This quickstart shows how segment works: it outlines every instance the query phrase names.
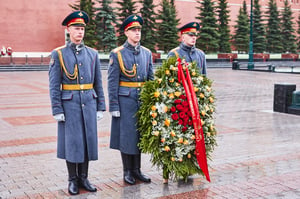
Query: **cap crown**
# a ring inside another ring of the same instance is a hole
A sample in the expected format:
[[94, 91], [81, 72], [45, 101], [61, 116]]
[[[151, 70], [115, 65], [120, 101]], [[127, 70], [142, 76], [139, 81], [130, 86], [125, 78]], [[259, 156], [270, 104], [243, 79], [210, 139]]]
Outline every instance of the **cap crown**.
[[75, 25], [84, 26], [89, 22], [89, 18], [87, 14], [83, 11], [75, 11], [71, 13], [63, 20], [62, 25], [64, 26], [68, 26]]
[[121, 29], [125, 31], [131, 28], [135, 27], [139, 27], [141, 28], [143, 24], [143, 19], [139, 15], [133, 14], [129, 16], [123, 21], [123, 22], [121, 26]]
[[189, 23], [188, 23], [184, 25], [180, 28], [178, 29], [181, 33], [182, 34], [190, 32], [196, 33], [197, 32], [200, 30], [200, 26], [198, 22], [191, 22]]

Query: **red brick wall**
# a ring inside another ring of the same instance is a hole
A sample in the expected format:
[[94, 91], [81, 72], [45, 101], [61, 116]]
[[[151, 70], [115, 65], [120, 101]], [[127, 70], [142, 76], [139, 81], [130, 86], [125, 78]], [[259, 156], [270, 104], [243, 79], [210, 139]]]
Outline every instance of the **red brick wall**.
[[0, 46], [11, 46], [15, 52], [48, 52], [60, 45], [64, 44], [64, 28], [60, 25], [62, 20], [72, 9], [67, 4], [73, 1], [67, 0], [29, 0], [0, 0], [1, 9], [0, 26]]
[[[61, 22], [66, 15], [71, 12], [71, 8], [67, 5], [70, 3], [74, 3], [76, 0], [15, 0], [0, 0], [0, 10], [1, 14], [0, 21], [0, 48], [3, 46], [7, 47], [8, 46], [12, 47], [14, 52], [48, 52], [57, 47], [64, 44], [64, 28], [61, 24]], [[198, 16], [198, 9], [195, 8], [200, 5], [194, 0], [175, 0], [177, 10], [181, 25], [191, 21], [194, 21], [196, 16]], [[236, 17], [243, 1], [241, 0], [228, 0], [231, 18], [230, 24], [231, 28], [235, 25]], [[291, 4], [296, 21], [298, 19], [298, 15], [300, 8], [300, 0], [293, 0]], [[260, 4], [263, 10], [266, 9], [269, 0], [260, 0]], [[283, 7], [283, 0], [277, 0], [277, 4], [278, 8]], [[247, 0], [248, 10], [250, 10], [250, 0]], [[154, 4], [158, 4], [161, 0], [154, 0]]]

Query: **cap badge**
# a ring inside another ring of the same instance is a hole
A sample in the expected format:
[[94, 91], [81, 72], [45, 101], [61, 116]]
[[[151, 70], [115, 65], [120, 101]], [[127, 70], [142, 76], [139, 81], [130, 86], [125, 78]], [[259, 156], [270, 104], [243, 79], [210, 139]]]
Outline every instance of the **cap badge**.
[[81, 18], [83, 16], [82, 12], [79, 12], [78, 14]]

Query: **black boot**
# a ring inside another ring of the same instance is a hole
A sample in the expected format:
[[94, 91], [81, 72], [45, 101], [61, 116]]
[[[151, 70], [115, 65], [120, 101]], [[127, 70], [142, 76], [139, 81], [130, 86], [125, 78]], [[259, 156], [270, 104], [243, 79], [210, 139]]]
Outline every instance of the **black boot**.
[[75, 195], [79, 194], [78, 181], [76, 169], [76, 163], [73, 163], [66, 161], [67, 166], [68, 170], [69, 177], [68, 182], [69, 180], [68, 189], [69, 194], [74, 195]]
[[133, 176], [137, 179], [143, 182], [151, 183], [151, 179], [142, 173], [140, 169], [141, 167], [141, 154], [137, 154], [139, 155], [134, 155], [133, 162], [134, 168], [133, 172]]
[[88, 162], [89, 164], [88, 160], [84, 160], [86, 161], [83, 163], [79, 163], [78, 166], [79, 185], [82, 188], [90, 192], [96, 192], [97, 190], [97, 188], [92, 185], [87, 178], [88, 176]]
[[122, 160], [124, 173], [123, 174], [123, 178], [125, 182], [131, 185], [134, 185], [136, 181], [135, 180], [132, 174], [132, 160], [133, 162], [131, 155], [126, 154], [122, 153], [121, 154]]

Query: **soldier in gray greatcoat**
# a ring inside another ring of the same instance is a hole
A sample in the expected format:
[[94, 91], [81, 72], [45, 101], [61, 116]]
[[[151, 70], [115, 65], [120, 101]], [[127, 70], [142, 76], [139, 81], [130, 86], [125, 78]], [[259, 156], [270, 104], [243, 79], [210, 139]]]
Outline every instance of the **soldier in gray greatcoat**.
[[131, 15], [125, 19], [121, 27], [127, 37], [127, 41], [121, 46], [113, 50], [110, 54], [110, 60], [108, 72], [108, 83], [109, 105], [109, 110], [112, 116], [111, 131], [110, 148], [120, 150], [124, 172], [124, 181], [129, 184], [135, 184], [136, 179], [146, 182], [151, 182], [151, 179], [145, 175], [141, 173], [141, 153], [137, 145], [139, 141], [140, 135], [137, 129], [137, 121], [136, 114], [140, 106], [139, 96], [143, 83], [148, 80], [152, 80], [154, 77], [153, 73], [152, 54], [150, 50], [140, 45], [141, 31], [143, 21], [141, 17], [137, 15]]
[[201, 50], [195, 47], [196, 42], [198, 33], [200, 27], [199, 23], [195, 22], [190, 22], [178, 29], [181, 33], [181, 37], [182, 41], [179, 46], [173, 49], [168, 53], [168, 57], [172, 57], [176, 56], [178, 59], [178, 57], [183, 58], [188, 62], [196, 62], [197, 65], [200, 73], [205, 75], [206, 73], [206, 62], [205, 53]]
[[84, 11], [75, 11], [65, 18], [62, 25], [67, 26], [67, 30], [70, 35], [70, 40], [67, 44], [52, 51], [49, 72], [49, 80], [50, 96], [53, 116], [58, 121], [57, 152], [57, 157], [66, 160], [69, 177], [69, 181], [68, 190], [71, 195], [75, 195], [79, 193], [79, 187], [83, 188], [88, 191], [93, 192], [98, 191], [88, 180], [88, 165], [90, 160], [98, 160], [97, 121], [101, 119], [105, 110], [105, 102], [101, 79], [100, 62], [97, 51], [84, 45], [83, 40], [86, 25], [90, 19]]

